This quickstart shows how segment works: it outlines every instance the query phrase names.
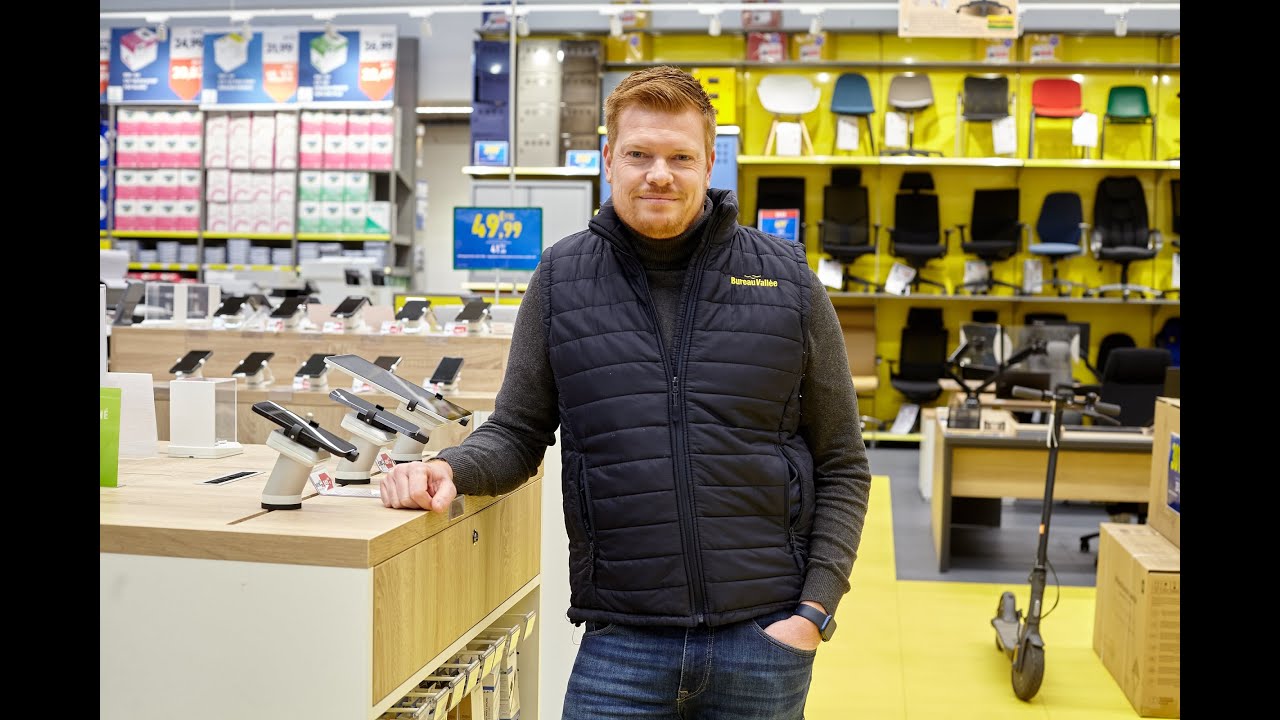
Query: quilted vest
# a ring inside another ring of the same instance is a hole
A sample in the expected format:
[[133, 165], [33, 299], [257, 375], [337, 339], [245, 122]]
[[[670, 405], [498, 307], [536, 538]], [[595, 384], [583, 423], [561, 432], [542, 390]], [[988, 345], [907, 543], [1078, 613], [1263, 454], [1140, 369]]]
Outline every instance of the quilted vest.
[[714, 210], [686, 275], [672, 347], [664, 347], [645, 274], [610, 203], [605, 205], [584, 231], [561, 240], [544, 252], [542, 272], [547, 273], [547, 348], [558, 389], [562, 447], [564, 516], [569, 543], [571, 597], [570, 620], [670, 626], [723, 625], [796, 605], [803, 585], [814, 502], [812, 456], [798, 432], [801, 381], [805, 364], [810, 275], [802, 247], [737, 224], [737, 201], [729, 191], [710, 190]]

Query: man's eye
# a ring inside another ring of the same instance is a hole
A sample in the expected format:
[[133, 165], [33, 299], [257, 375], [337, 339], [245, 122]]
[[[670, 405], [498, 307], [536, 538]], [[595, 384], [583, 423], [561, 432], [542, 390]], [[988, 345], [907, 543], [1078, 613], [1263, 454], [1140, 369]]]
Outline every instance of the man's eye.
[[644, 153], [640, 151], [632, 151], [627, 154], [633, 158], [640, 158], [644, 157]]
[[676, 155], [675, 159], [682, 162], [691, 162], [694, 158], [690, 155]]

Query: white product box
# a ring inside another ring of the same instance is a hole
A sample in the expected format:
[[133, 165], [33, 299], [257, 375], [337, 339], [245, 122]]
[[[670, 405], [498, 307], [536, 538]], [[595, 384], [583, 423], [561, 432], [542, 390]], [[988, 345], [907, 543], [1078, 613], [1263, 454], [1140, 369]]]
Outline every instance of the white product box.
[[250, 172], [230, 171], [229, 174], [230, 179], [229, 186], [229, 201], [235, 203], [249, 202], [253, 200], [254, 195], [253, 180], [253, 176]]
[[274, 159], [275, 119], [273, 113], [258, 112], [253, 114], [250, 141], [250, 167], [256, 169], [269, 169], [273, 167]]
[[324, 135], [318, 134], [300, 134], [298, 144], [299, 167], [305, 169], [318, 169], [323, 168]]
[[211, 202], [228, 202], [232, 199], [231, 190], [231, 171], [224, 169], [209, 169], [206, 174], [206, 184], [205, 195], [207, 200]]
[[226, 113], [213, 113], [208, 116], [204, 131], [205, 136], [208, 143], [219, 142], [225, 143], [228, 134], [229, 118]]
[[230, 207], [229, 203], [221, 202], [210, 202], [205, 205], [206, 217], [206, 227], [208, 231], [219, 232], [230, 232]]
[[299, 125], [298, 129], [299, 135], [310, 134], [319, 135], [323, 135], [324, 131], [324, 113], [320, 111], [301, 111], [299, 118]]
[[394, 160], [393, 156], [394, 146], [394, 138], [389, 135], [372, 135], [369, 154], [369, 170], [389, 170], [393, 169]]
[[[316, 233], [320, 232], [320, 226], [321, 204], [319, 201], [310, 201], [304, 200], [297, 203], [298, 213], [297, 225], [299, 233]], [[300, 251], [307, 246], [300, 244]]]
[[233, 32], [223, 35], [214, 42], [215, 64], [224, 72], [231, 72], [247, 62], [248, 57], [249, 37], [243, 36], [238, 32]]
[[323, 132], [325, 136], [334, 135], [345, 135], [347, 132], [347, 113], [342, 111], [325, 111], [323, 121]]
[[181, 150], [180, 145], [182, 140], [181, 136], [169, 134], [153, 135], [157, 141], [156, 167], [175, 168], [180, 165]]
[[157, 176], [158, 174], [156, 170], [142, 170], [137, 173], [137, 178], [135, 194], [135, 199], [144, 200], [153, 200], [157, 199]]
[[253, 233], [268, 233], [272, 232], [273, 214], [273, 206], [268, 202], [256, 201], [250, 205], [250, 215]]
[[368, 202], [371, 198], [370, 174], [366, 172], [348, 172], [343, 174], [344, 179], [342, 199], [346, 202]]
[[136, 72], [147, 66], [156, 60], [158, 51], [158, 42], [154, 32], [148, 28], [139, 28], [122, 37], [120, 44], [121, 61], [131, 71]]
[[351, 234], [360, 234], [365, 232], [365, 226], [367, 207], [367, 202], [349, 202], [343, 203], [343, 220], [341, 232]]
[[181, 110], [171, 112], [171, 126], [175, 134], [184, 135], [199, 135], [201, 131], [200, 124], [200, 111]]
[[252, 203], [242, 202], [232, 202], [230, 205], [231, 209], [230, 214], [230, 231], [238, 233], [253, 233], [254, 219], [254, 207]]
[[195, 200], [179, 200], [178, 206], [177, 230], [197, 232], [199, 221], [200, 203]]
[[250, 161], [251, 157], [250, 137], [238, 138], [229, 139], [227, 149], [227, 167], [235, 169], [250, 169], [251, 165]]
[[141, 126], [144, 116], [150, 111], [129, 108], [120, 108], [117, 113], [116, 131], [119, 138], [141, 134]]
[[117, 230], [134, 230], [138, 228], [136, 226], [137, 208], [138, 203], [134, 200], [130, 199], [125, 200], [117, 199], [114, 204], [114, 225]]
[[342, 172], [328, 171], [322, 173], [322, 191], [320, 199], [326, 201], [343, 201], [346, 196], [346, 173]]
[[368, 233], [387, 234], [391, 233], [391, 203], [387, 201], [372, 201], [367, 203], [365, 227], [364, 232]]
[[298, 123], [299, 119], [296, 113], [281, 112], [277, 114], [276, 119], [274, 166], [279, 169], [293, 169], [297, 168], [298, 138]]
[[130, 169], [117, 169], [115, 172], [115, 196], [116, 200], [131, 200], [138, 199], [139, 195], [139, 186], [140, 180], [138, 171]]
[[137, 161], [139, 166], [151, 168], [158, 167], [159, 157], [159, 140], [158, 136], [152, 135], [139, 135], [138, 140]]
[[347, 135], [331, 135], [326, 133], [324, 137], [324, 145], [323, 166], [327, 169], [342, 169], [346, 167]]
[[135, 135], [119, 137], [116, 142], [116, 165], [119, 167], [138, 167], [138, 155], [140, 148], [139, 138]]
[[175, 121], [173, 111], [161, 110], [151, 111], [150, 118], [150, 134], [163, 136], [168, 135], [174, 135], [178, 134], [177, 125]]
[[298, 173], [298, 200], [303, 201], [319, 201], [324, 199], [323, 188], [323, 181], [324, 173], [312, 170], [303, 170]]
[[178, 171], [179, 179], [178, 181], [179, 185], [178, 198], [185, 200], [199, 200], [200, 196], [200, 171], [197, 169], [182, 169]]
[[331, 36], [327, 33], [316, 36], [309, 42], [310, 62], [317, 72], [323, 74], [330, 74], [348, 62], [348, 41], [346, 36], [336, 33]]
[[347, 114], [347, 135], [360, 135], [369, 134], [371, 123], [371, 116], [365, 112], [352, 111]]
[[369, 153], [371, 136], [367, 134], [349, 134], [346, 139], [346, 167], [350, 169], [365, 170], [369, 169], [370, 157]]
[[235, 112], [227, 114], [227, 136], [229, 141], [236, 138], [242, 138], [247, 139], [251, 137], [252, 133], [252, 114], [248, 112]]
[[160, 170], [155, 173], [155, 194], [157, 199], [161, 200], [174, 201], [178, 199], [179, 195], [179, 170], [166, 168]]
[[319, 232], [324, 233], [339, 233], [343, 232], [344, 213], [345, 211], [344, 203], [337, 201], [324, 201], [320, 203], [320, 211]]
[[135, 216], [134, 229], [139, 230], [154, 230], [155, 226], [156, 218], [158, 214], [158, 205], [157, 201], [151, 200], [142, 200], [137, 202]]
[[289, 201], [273, 203], [271, 207], [272, 228], [270, 232], [277, 233], [286, 233], [291, 234], [294, 230], [295, 214], [296, 204], [291, 200]]
[[251, 198], [252, 202], [269, 204], [272, 202], [273, 184], [273, 174], [269, 173], [252, 173], [250, 182], [251, 194]]
[[164, 200], [157, 202], [155, 216], [155, 229], [163, 231], [172, 231], [177, 230], [178, 206], [176, 200]]
[[176, 166], [180, 167], [189, 168], [198, 168], [200, 164], [200, 159], [202, 148], [201, 136], [198, 134], [190, 134], [178, 136], [178, 149]]
[[369, 114], [369, 133], [372, 135], [385, 135], [389, 136], [394, 135], [394, 119], [392, 114], [388, 111], [374, 111]]
[[271, 201], [274, 203], [280, 203], [284, 202], [293, 203], [296, 199], [296, 188], [295, 173], [290, 171], [277, 171], [271, 175]]

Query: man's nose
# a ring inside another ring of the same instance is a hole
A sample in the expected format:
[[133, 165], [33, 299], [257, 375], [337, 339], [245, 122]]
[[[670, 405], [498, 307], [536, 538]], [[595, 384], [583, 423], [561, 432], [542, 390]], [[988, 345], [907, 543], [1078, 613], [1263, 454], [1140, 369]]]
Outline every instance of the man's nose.
[[673, 177], [665, 160], [660, 158], [654, 160], [645, 179], [651, 184], [660, 186], [670, 184]]

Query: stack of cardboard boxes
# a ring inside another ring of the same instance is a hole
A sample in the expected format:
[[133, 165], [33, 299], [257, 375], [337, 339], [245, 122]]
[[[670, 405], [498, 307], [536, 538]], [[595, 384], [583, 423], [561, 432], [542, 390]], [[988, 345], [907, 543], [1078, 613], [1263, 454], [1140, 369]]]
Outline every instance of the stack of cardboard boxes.
[[1142, 717], [1180, 718], [1180, 400], [1162, 397], [1157, 400], [1154, 426], [1148, 525], [1102, 523], [1100, 535], [1093, 648]]

